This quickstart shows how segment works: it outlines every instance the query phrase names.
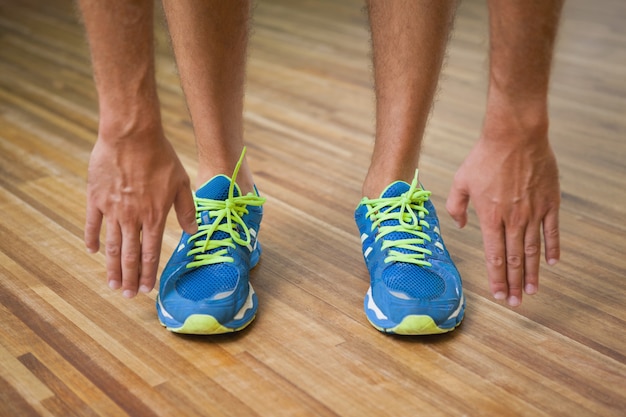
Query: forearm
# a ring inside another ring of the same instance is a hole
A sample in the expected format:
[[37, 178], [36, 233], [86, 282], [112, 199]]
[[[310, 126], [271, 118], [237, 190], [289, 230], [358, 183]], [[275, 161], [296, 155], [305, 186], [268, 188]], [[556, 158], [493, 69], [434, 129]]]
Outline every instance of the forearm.
[[489, 130], [505, 128], [498, 125], [504, 120], [508, 126], [504, 129], [511, 129], [530, 133], [534, 136], [547, 137], [548, 117], [547, 101], [551, 64], [558, 23], [563, 0], [489, 0], [490, 20], [490, 68], [487, 116], [485, 122], [485, 128]]
[[148, 130], [160, 125], [160, 113], [154, 73], [153, 9], [152, 0], [128, 1], [124, 0], [114, 1], [80, 0], [79, 4], [82, 13], [90, 48], [95, 82], [98, 93], [100, 117], [100, 130], [99, 135], [101, 139], [113, 138], [118, 139], [129, 136], [138, 131]]

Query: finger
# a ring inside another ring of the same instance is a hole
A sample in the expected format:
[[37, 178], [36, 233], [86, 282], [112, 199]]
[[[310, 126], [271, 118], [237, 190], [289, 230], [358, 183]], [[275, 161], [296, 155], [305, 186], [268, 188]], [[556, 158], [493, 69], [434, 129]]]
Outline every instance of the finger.
[[156, 280], [164, 227], [164, 222], [160, 226], [152, 227], [144, 226], [142, 231], [141, 252], [141, 269], [139, 281], [139, 291], [145, 293], [150, 292], [154, 287]]
[[509, 305], [514, 306], [521, 305], [524, 280], [524, 231], [516, 227], [505, 229], [506, 253], [506, 269], [508, 288], [508, 294], [507, 301]]
[[84, 235], [84, 239], [87, 250], [91, 253], [96, 253], [99, 249], [99, 240], [103, 216], [100, 210], [95, 205], [88, 202], [86, 212], [86, 218]]
[[106, 267], [108, 284], [110, 288], [117, 289], [121, 287], [122, 283], [122, 274], [120, 261], [122, 240], [122, 236], [117, 222], [111, 221], [107, 221], [105, 244]]
[[464, 227], [467, 222], [467, 209], [469, 201], [469, 195], [466, 189], [461, 187], [455, 179], [451, 188], [446, 204], [446, 208], [451, 217], [453, 218], [457, 226], [460, 228]]
[[195, 205], [191, 191], [187, 186], [180, 188], [175, 198], [174, 205], [178, 221], [183, 230], [190, 235], [197, 233], [198, 229], [196, 218], [196, 212]]
[[504, 228], [501, 224], [492, 226], [485, 226], [481, 224], [483, 235], [486, 264], [490, 289], [495, 299], [500, 300], [507, 299], [508, 293], [507, 274], [505, 258], [505, 243]]
[[543, 220], [543, 231], [545, 246], [545, 254], [546, 260], [549, 265], [553, 265], [557, 263], [560, 258], [560, 244], [559, 217], [558, 207], [549, 210]]
[[122, 229], [121, 267], [122, 273], [122, 282], [123, 296], [130, 299], [136, 295], [138, 287], [141, 250], [140, 231], [138, 226], [132, 225]]
[[538, 290], [540, 257], [541, 249], [540, 228], [539, 223], [535, 225], [529, 225], [526, 230], [526, 234], [524, 238], [524, 292], [530, 295], [535, 294]]

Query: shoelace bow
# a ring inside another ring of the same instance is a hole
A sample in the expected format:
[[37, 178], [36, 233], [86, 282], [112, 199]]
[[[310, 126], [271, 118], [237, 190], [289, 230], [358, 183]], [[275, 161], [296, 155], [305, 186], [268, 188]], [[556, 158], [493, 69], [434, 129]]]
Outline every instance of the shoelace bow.
[[[251, 244], [250, 230], [241, 217], [248, 213], [247, 206], [262, 206], [266, 199], [249, 193], [245, 196], [234, 196], [235, 180], [247, 148], [244, 147], [242, 154], [235, 168], [228, 191], [228, 197], [224, 200], [217, 200], [194, 197], [196, 208], [196, 217], [199, 225], [198, 232], [190, 237], [188, 242], [194, 241], [194, 248], [187, 253], [188, 257], [194, 255], [194, 261], [188, 263], [187, 268], [226, 262], [234, 262], [233, 258], [227, 255], [227, 247], [236, 248], [235, 243], [245, 247]], [[211, 224], [200, 224], [203, 212], [208, 212], [209, 218], [216, 218]], [[221, 239], [212, 239], [213, 235], [219, 231], [227, 233], [228, 237]], [[240, 230], [244, 232], [245, 240], [240, 237]], [[199, 239], [205, 237], [204, 241]]]
[[[401, 262], [410, 263], [422, 266], [432, 266], [424, 257], [433, 253], [422, 245], [431, 239], [423, 230], [431, 227], [424, 217], [429, 214], [424, 204], [432, 194], [418, 186], [418, 175], [417, 170], [408, 191], [397, 197], [388, 197], [370, 200], [368, 199], [364, 202], [369, 208], [366, 216], [373, 220], [372, 230], [379, 228], [375, 240], [383, 239], [382, 249], [391, 249], [384, 263], [395, 262]], [[407, 233], [415, 236], [415, 238], [409, 238], [393, 240], [384, 239], [384, 237], [395, 232]], [[393, 225], [384, 225], [382, 223], [390, 220], [399, 222]], [[397, 249], [404, 249], [403, 253]]]

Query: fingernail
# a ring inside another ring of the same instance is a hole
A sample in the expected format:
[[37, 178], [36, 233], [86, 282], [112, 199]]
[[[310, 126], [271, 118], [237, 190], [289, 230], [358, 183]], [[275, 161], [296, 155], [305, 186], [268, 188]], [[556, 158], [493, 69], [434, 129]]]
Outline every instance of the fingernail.
[[532, 295], [536, 293], [537, 291], [537, 289], [535, 285], [531, 284], [527, 284], [525, 287], [525, 292], [530, 295]]
[[149, 287], [145, 285], [142, 285], [139, 287], [139, 291], [143, 293], [149, 293], [152, 289]]
[[123, 296], [126, 298], [131, 298], [135, 296], [135, 292], [131, 290], [124, 290], [123, 292]]
[[93, 254], [97, 253], [97, 250], [92, 249], [90, 248], [86, 248], [86, 249], [89, 254]]
[[512, 296], [507, 300], [509, 305], [514, 307], [520, 305], [520, 301], [518, 297], [514, 296]]
[[499, 291], [494, 294], [494, 298], [497, 300], [504, 300], [506, 297], [506, 293]]
[[113, 290], [116, 290], [120, 288], [121, 284], [120, 285], [119, 281], [111, 280], [108, 282], [108, 286]]
[[461, 223], [455, 220], [454, 219], [454, 223], [457, 228], [461, 229], [462, 227]]
[[557, 264], [558, 263], [558, 259], [555, 259], [553, 258], [548, 260], [548, 264], [552, 266]]

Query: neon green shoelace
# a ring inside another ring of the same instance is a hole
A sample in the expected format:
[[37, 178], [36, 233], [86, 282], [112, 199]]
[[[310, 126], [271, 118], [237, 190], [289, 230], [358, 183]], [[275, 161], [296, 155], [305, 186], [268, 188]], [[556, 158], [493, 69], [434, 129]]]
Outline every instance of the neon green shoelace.
[[[235, 181], [246, 151], [245, 146], [234, 171], [230, 184], [226, 200], [217, 200], [194, 197], [196, 208], [196, 217], [199, 225], [198, 232], [189, 238], [188, 243], [194, 240], [194, 247], [188, 252], [188, 256], [194, 256], [194, 261], [188, 263], [186, 267], [189, 268], [226, 262], [230, 263], [235, 262], [233, 258], [227, 255], [227, 247], [236, 248], [235, 243], [244, 246], [248, 246], [252, 243], [249, 229], [241, 217], [248, 213], [247, 206], [262, 206], [266, 199], [250, 193], [245, 196], [234, 196]], [[203, 212], [208, 212], [210, 218], [216, 218], [211, 224], [201, 224], [201, 217]], [[212, 239], [213, 235], [219, 231], [227, 233], [228, 237], [221, 239]], [[241, 238], [239, 231], [243, 231], [245, 239]]]
[[[408, 191], [397, 197], [390, 197], [374, 199], [363, 199], [362, 203], [369, 207], [366, 216], [373, 221], [372, 230], [379, 228], [375, 240], [383, 239], [382, 249], [391, 249], [384, 261], [385, 263], [396, 262], [404, 262], [428, 267], [432, 265], [425, 259], [425, 255], [432, 255], [432, 252], [423, 246], [426, 241], [432, 240], [423, 230], [430, 227], [429, 223], [423, 218], [428, 214], [428, 210], [424, 207], [424, 203], [429, 199], [431, 193], [419, 187], [417, 171]], [[395, 232], [407, 233], [416, 237], [393, 240], [387, 240], [383, 237]], [[393, 225], [382, 225], [382, 223], [391, 220], [398, 223]], [[397, 249], [404, 249], [403, 253]]]

